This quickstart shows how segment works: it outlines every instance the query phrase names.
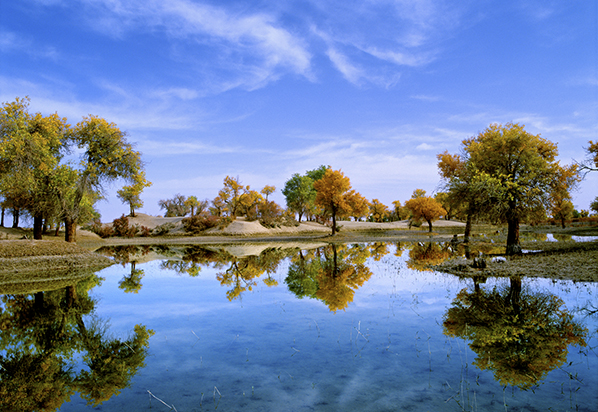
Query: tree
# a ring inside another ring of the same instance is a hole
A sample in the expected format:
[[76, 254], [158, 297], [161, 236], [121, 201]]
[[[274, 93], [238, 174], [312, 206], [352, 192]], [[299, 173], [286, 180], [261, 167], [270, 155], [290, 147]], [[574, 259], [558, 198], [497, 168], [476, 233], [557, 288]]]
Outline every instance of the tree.
[[405, 203], [405, 207], [411, 211], [413, 219], [418, 221], [422, 219], [428, 223], [429, 227], [429, 232], [432, 232], [432, 222], [439, 219], [442, 216], [446, 214], [445, 209], [434, 199], [425, 195], [425, 191], [421, 189], [416, 189], [413, 193], [412, 198]]
[[241, 195], [244, 191], [245, 187], [240, 183], [239, 177], [235, 178], [228, 176], [226, 176], [224, 180], [224, 187], [219, 192], [218, 196], [214, 199], [213, 203], [227, 205], [223, 208], [222, 212], [228, 213], [231, 218], [236, 218]]
[[260, 193], [254, 190], [251, 190], [249, 185], [245, 187], [244, 186], [243, 191], [239, 197], [238, 202], [238, 214], [245, 215], [249, 220], [253, 220], [257, 219], [258, 215], [258, 205], [264, 201], [264, 200]]
[[581, 171], [585, 173], [592, 171], [598, 171], [598, 141], [594, 142], [589, 140], [589, 146], [584, 150], [587, 152], [588, 158], [583, 162], [578, 165]]
[[313, 180], [308, 176], [301, 176], [297, 173], [296, 173], [286, 182], [282, 192], [286, 199], [287, 208], [293, 212], [298, 214], [298, 220], [300, 223], [302, 216], [308, 214], [313, 208], [316, 196], [316, 192], [313, 186]]
[[362, 217], [366, 217], [369, 212], [370, 203], [367, 200], [367, 199], [360, 194], [354, 191], [350, 191], [346, 197], [347, 202], [351, 210], [350, 215], [356, 220], [354, 221], [359, 221]]
[[330, 166], [321, 165], [316, 169], [306, 171], [306, 176], [307, 176], [312, 179], [313, 183], [323, 178], [326, 173], [327, 170], [331, 168]]
[[165, 217], [182, 217], [189, 213], [190, 208], [188, 206], [186, 197], [180, 194], [176, 194], [172, 199], [160, 200], [158, 203], [161, 209], [166, 210]]
[[351, 189], [350, 179], [344, 175], [341, 171], [335, 171], [329, 168], [321, 179], [313, 183], [317, 193], [315, 201], [316, 205], [322, 208], [325, 214], [332, 218], [332, 235], [335, 235], [337, 230], [336, 225], [336, 218], [351, 215], [351, 208], [348, 199], [355, 194]]
[[57, 214], [58, 205], [55, 193], [52, 189], [53, 175], [65, 151], [65, 143], [68, 127], [66, 118], [61, 118], [56, 114], [44, 117], [39, 113], [32, 115], [28, 112], [29, 102], [28, 98], [21, 99], [17, 98], [14, 102], [4, 103], [0, 109], [0, 191], [5, 199], [12, 204], [15, 219], [14, 223], [18, 225], [18, 217], [21, 209], [27, 210], [34, 219], [34, 239], [42, 239], [42, 225], [43, 219], [52, 217]]
[[437, 155], [439, 172], [444, 181], [444, 185], [447, 195], [444, 201], [450, 205], [450, 209], [462, 210], [465, 215], [466, 223], [464, 234], [464, 243], [468, 245], [471, 232], [473, 218], [482, 215], [488, 211], [492, 204], [491, 197], [492, 190], [497, 184], [488, 174], [476, 172], [466, 153], [459, 155], [451, 155], [447, 151]]
[[566, 222], [573, 217], [574, 206], [572, 202], [568, 199], [556, 199], [552, 205], [552, 215], [554, 219], [559, 220], [563, 229], [566, 227]]
[[266, 185], [260, 192], [261, 194], [265, 196], [265, 201], [268, 202], [268, 196], [273, 193], [275, 192], [276, 188], [277, 187], [273, 186]]
[[104, 185], [121, 178], [133, 183], [139, 180], [140, 176], [143, 172], [143, 165], [140, 152], [135, 151], [132, 146], [126, 139], [126, 133], [122, 132], [115, 124], [94, 115], [90, 115], [69, 130], [69, 137], [83, 152], [81, 156], [80, 167], [77, 171], [77, 179], [76, 184], [70, 194], [65, 191], [61, 192], [62, 210], [65, 223], [65, 241], [74, 242], [76, 237], [76, 224], [80, 222], [85, 198], [90, 199], [90, 193], [102, 194]]
[[576, 168], [562, 168], [556, 158], [558, 151], [556, 145], [538, 135], [533, 135], [525, 131], [523, 125], [509, 123], [505, 125], [493, 124], [476, 136], [463, 141], [464, 150], [473, 176], [487, 176], [491, 182], [486, 193], [486, 199], [491, 199], [492, 208], [491, 213], [494, 218], [507, 223], [508, 229], [506, 250], [507, 254], [519, 253], [521, 249], [519, 245], [519, 225], [531, 214], [550, 207], [550, 202], [555, 191], [563, 190], [560, 177]]
[[145, 179], [145, 173], [141, 172], [134, 183], [130, 185], [123, 186], [120, 190], [117, 191], [117, 197], [124, 203], [128, 203], [130, 208], [130, 216], [135, 218], [135, 209], [139, 209], [143, 206], [143, 202], [140, 197], [141, 192], [147, 187], [149, 187], [153, 184]]
[[377, 199], [373, 199], [369, 205], [369, 209], [370, 215], [375, 222], [383, 222], [386, 217], [388, 216], [389, 212], [387, 206], [382, 203]]
[[597, 196], [591, 204], [590, 203], [590, 208], [594, 213], [598, 214], [598, 198]]
[[402, 206], [400, 200], [396, 200], [392, 202], [393, 206], [393, 219], [395, 219], [398, 221], [402, 220], [405, 214]]

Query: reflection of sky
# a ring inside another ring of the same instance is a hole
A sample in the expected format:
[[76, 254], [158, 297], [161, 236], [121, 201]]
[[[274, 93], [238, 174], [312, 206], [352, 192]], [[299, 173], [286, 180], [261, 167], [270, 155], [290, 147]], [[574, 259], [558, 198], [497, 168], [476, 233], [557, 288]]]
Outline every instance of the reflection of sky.
[[[598, 362], [596, 352], [574, 349], [569, 354], [570, 366], [553, 372], [534, 393], [509, 389], [507, 395], [495, 381], [491, 372], [478, 370], [471, 365], [476, 356], [461, 339], [449, 339], [442, 334], [443, 315], [458, 292], [474, 282], [435, 272], [418, 272], [406, 268], [407, 250], [398, 258], [391, 253], [378, 262], [368, 262], [374, 275], [355, 294], [353, 301], [344, 311], [330, 312], [323, 302], [313, 299], [297, 299], [284, 284], [288, 262], [281, 264], [273, 277], [280, 285], [268, 288], [263, 282], [264, 276], [257, 280], [257, 286], [229, 303], [225, 293], [233, 286], [221, 286], [216, 279], [217, 269], [204, 268], [196, 278], [160, 268], [159, 262], [138, 264], [136, 268], [146, 271], [138, 294], [125, 294], [117, 284], [131, 267], [113, 266], [100, 272], [105, 281], [92, 292], [98, 297], [97, 314], [102, 318], [110, 318], [110, 332], [118, 336], [127, 335], [138, 322], [156, 331], [150, 342], [150, 354], [146, 360], [147, 365], [134, 379], [133, 386], [103, 405], [102, 410], [149, 410], [148, 390], [180, 411], [203, 410], [260, 410], [294, 411], [299, 410], [337, 411], [418, 410], [452, 411], [463, 410], [505, 410], [503, 398], [510, 408], [524, 408], [533, 404], [537, 410], [562, 409], [578, 406], [581, 411], [598, 410], [596, 394]], [[591, 302], [598, 291], [597, 285], [537, 279], [524, 279], [524, 287], [545, 290], [564, 299], [569, 310]], [[63, 406], [62, 411], [82, 411], [82, 403], [74, 398], [73, 402]], [[495, 285], [508, 285], [508, 279], [489, 280], [481, 287], [490, 289]], [[568, 372], [583, 378], [583, 384], [569, 381]], [[154, 400], [152, 410], [169, 410]], [[585, 319], [596, 332], [597, 319]], [[594, 335], [590, 344], [595, 348], [598, 344]]]

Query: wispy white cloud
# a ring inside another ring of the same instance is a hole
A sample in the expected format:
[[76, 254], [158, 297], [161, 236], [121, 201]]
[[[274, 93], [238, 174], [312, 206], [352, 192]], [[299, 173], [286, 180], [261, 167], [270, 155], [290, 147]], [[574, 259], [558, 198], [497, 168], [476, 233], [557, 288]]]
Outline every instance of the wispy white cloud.
[[327, 54], [333, 64], [340, 73], [350, 82], [354, 84], [358, 84], [364, 75], [363, 71], [350, 62], [348, 58], [333, 47], [330, 47], [327, 52]]
[[[209, 49], [215, 55], [214, 64], [218, 66], [216, 60], [223, 59], [221, 68], [233, 77], [222, 81], [218, 90], [227, 90], [234, 87], [259, 88], [271, 81], [278, 79], [281, 73], [290, 72], [313, 79], [311, 68], [311, 54], [302, 39], [282, 26], [275, 15], [264, 12], [250, 12], [185, 0], [158, 1], [154, 0], [133, 0], [125, 2], [110, 0], [88, 0], [82, 2], [94, 10], [93, 18], [90, 22], [97, 30], [112, 36], [123, 38], [130, 31], [144, 31], [152, 35], [165, 36], [177, 47], [183, 47], [186, 54], [193, 56], [200, 50]], [[199, 58], [197, 70], [204, 69]], [[194, 61], [191, 56], [187, 62]]]

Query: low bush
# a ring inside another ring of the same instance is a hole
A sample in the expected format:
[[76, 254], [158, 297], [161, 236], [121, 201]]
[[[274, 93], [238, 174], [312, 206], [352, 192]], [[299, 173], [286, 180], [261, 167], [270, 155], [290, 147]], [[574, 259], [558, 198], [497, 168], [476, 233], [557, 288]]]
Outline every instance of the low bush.
[[184, 230], [189, 233], [199, 233], [209, 228], [216, 227], [219, 223], [221, 219], [219, 217], [209, 214], [202, 214], [204, 213], [182, 219], [181, 223], [182, 223]]
[[139, 225], [129, 226], [129, 221], [127, 217], [123, 214], [121, 217], [113, 220], [113, 230], [114, 236], [117, 236], [131, 238], [135, 236], [139, 229]]
[[92, 223], [88, 229], [102, 238], [106, 238], [114, 235], [114, 233], [113, 228], [107, 225], [103, 225], [100, 220], [101, 219], [95, 219]]
[[297, 226], [300, 224], [295, 219], [294, 214], [289, 212], [285, 212], [281, 207], [274, 202], [260, 203], [259, 210], [259, 221], [265, 228], [273, 228], [283, 226]]
[[145, 226], [140, 226], [138, 232], [139, 230], [139, 235], [142, 237], [150, 237], [152, 230]]
[[169, 222], [158, 226], [157, 227], [153, 229], [152, 234], [158, 236], [162, 236], [167, 235], [170, 231], [176, 227], [175, 224]]

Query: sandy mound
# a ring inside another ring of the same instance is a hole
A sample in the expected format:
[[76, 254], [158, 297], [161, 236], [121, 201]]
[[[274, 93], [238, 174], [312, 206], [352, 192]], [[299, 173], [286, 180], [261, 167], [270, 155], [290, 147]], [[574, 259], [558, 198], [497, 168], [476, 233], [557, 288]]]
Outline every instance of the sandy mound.
[[[245, 237], [254, 235], [263, 236], [289, 235], [322, 234], [331, 233], [330, 227], [325, 225], [314, 222], [302, 222], [297, 226], [284, 226], [273, 228], [267, 228], [263, 226], [257, 221], [247, 221], [244, 217], [239, 217], [223, 229], [216, 228], [212, 228], [204, 232], [206, 235], [241, 236]], [[181, 235], [185, 234], [182, 224], [183, 217], [166, 217], [152, 216], [141, 213], [137, 213], [135, 218], [129, 217], [129, 224], [134, 225], [136, 224], [147, 227], [152, 230], [160, 226], [168, 224], [172, 226], [168, 232], [169, 235]], [[405, 221], [378, 223], [370, 222], [338, 221], [337, 224], [341, 227], [341, 231], [376, 231], [409, 229], [409, 223], [406, 219]], [[461, 222], [440, 220], [433, 223], [433, 227], [453, 227], [458, 226], [463, 228], [465, 224]], [[427, 224], [423, 224], [422, 228], [427, 230]]]

